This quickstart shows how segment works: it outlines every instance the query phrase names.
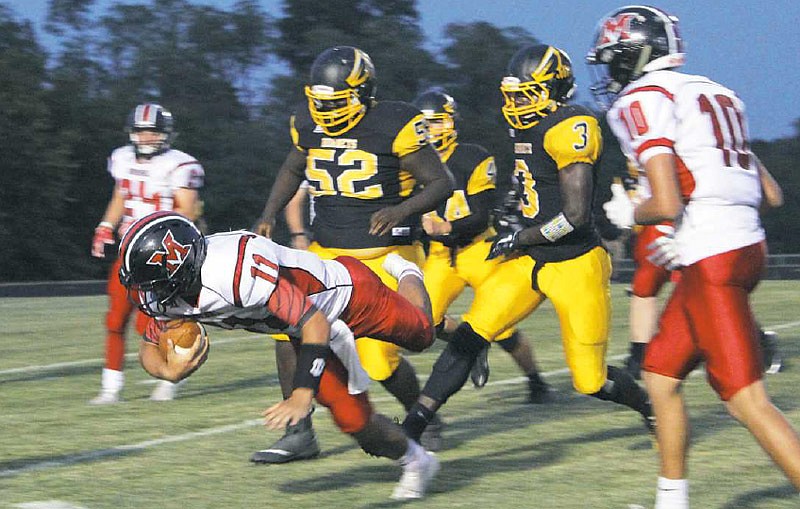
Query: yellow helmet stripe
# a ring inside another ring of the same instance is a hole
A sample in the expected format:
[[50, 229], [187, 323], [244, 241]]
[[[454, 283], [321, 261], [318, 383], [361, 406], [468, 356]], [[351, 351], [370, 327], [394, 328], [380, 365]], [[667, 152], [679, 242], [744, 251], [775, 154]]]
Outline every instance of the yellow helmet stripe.
[[366, 69], [362, 61], [362, 54], [360, 50], [355, 50], [355, 58], [350, 75], [345, 80], [350, 86], [355, 87], [365, 82], [367, 77]]

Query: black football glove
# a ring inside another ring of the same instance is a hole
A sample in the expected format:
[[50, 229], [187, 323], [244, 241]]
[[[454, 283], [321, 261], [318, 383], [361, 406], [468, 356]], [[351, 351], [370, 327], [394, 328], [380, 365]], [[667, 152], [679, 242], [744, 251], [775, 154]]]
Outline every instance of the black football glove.
[[506, 193], [502, 201], [492, 212], [494, 220], [494, 225], [495, 229], [500, 235], [517, 231], [522, 229], [522, 227], [518, 210], [519, 204], [519, 196], [517, 190], [513, 189]]
[[496, 236], [493, 241], [491, 248], [486, 260], [490, 260], [502, 255], [506, 255], [521, 248], [520, 247], [518, 239], [520, 229], [516, 231]]

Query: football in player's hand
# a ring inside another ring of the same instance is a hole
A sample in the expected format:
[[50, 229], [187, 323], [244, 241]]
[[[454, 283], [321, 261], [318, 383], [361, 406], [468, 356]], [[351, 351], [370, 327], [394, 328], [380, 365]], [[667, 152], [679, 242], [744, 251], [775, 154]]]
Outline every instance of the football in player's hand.
[[198, 334], [200, 338], [199, 341], [207, 341], [207, 335], [205, 329], [202, 324], [193, 321], [185, 320], [171, 320], [164, 325], [159, 335], [159, 348], [163, 356], [166, 358], [168, 349], [170, 348], [170, 341], [175, 352], [182, 355], [188, 353], [191, 348], [198, 339]]

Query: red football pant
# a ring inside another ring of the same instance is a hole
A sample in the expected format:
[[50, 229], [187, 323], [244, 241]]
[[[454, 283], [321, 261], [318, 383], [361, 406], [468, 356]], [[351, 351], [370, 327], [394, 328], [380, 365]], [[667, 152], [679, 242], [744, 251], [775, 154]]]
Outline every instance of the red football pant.
[[758, 284], [763, 270], [766, 250], [764, 242], [706, 258], [681, 270], [681, 277], [660, 319], [659, 330], [647, 347], [643, 367], [647, 371], [683, 380], [701, 361], [705, 360], [708, 381], [723, 401], [727, 401], [740, 390], [762, 378], [762, 357], [757, 338], [757, 326], [749, 304], [749, 295]]
[[106, 315], [106, 326], [107, 332], [105, 353], [106, 359], [105, 368], [121, 371], [124, 365], [125, 345], [125, 330], [132, 313], [137, 313], [136, 328], [138, 334], [143, 335], [149, 318], [139, 311], [133, 303], [128, 299], [126, 288], [120, 283], [118, 274], [121, 264], [119, 257], [111, 267], [108, 278], [107, 291], [109, 302], [109, 308]]
[[664, 234], [656, 229], [656, 225], [648, 225], [641, 228], [635, 236], [633, 251], [633, 257], [635, 264], [635, 270], [632, 282], [631, 289], [633, 295], [644, 298], [651, 297], [655, 297], [666, 282], [670, 280], [671, 271], [654, 264], [647, 259], [649, 253], [647, 246]]
[[353, 284], [351, 299], [346, 308], [339, 318], [349, 326], [356, 338], [369, 337], [389, 342], [415, 352], [419, 352], [430, 346], [435, 338], [433, 325], [424, 312], [412, 304], [402, 296], [382, 283], [379, 277], [360, 261], [353, 257], [342, 256], [334, 259], [345, 266], [350, 274]]
[[373, 411], [367, 392], [353, 395], [348, 392], [348, 374], [341, 362], [335, 355], [331, 354], [328, 358], [320, 381], [320, 385], [316, 397], [318, 402], [329, 409], [336, 425], [342, 431], [349, 434], [361, 431], [368, 423]]

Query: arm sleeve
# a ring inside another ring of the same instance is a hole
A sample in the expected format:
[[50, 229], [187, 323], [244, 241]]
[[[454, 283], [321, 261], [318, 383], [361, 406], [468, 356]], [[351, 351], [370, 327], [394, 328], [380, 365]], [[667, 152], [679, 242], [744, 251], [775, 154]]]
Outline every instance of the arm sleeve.
[[494, 198], [494, 187], [473, 195], [468, 195], [467, 199], [471, 214], [461, 219], [458, 219], [451, 222], [452, 229], [450, 235], [455, 237], [459, 240], [469, 239], [470, 240], [487, 229], [488, 225], [490, 210], [493, 204]]

